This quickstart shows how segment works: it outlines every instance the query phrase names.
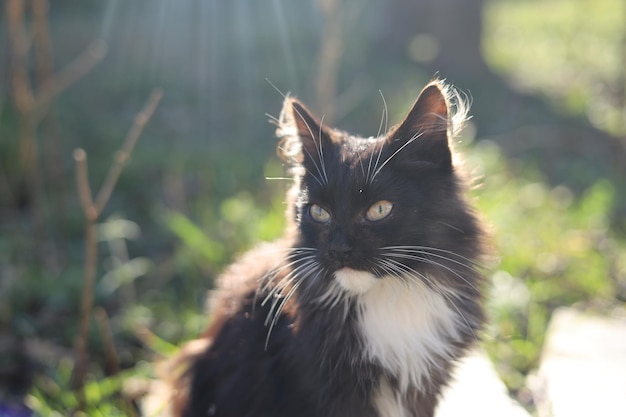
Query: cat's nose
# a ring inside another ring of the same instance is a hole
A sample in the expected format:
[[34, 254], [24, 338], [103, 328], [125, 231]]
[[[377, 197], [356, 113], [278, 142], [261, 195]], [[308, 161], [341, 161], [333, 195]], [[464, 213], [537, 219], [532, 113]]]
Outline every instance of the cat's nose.
[[352, 251], [352, 248], [349, 244], [346, 239], [343, 235], [334, 235], [330, 243], [329, 252], [330, 256], [335, 260], [341, 261], [345, 261], [347, 257], [351, 255]]

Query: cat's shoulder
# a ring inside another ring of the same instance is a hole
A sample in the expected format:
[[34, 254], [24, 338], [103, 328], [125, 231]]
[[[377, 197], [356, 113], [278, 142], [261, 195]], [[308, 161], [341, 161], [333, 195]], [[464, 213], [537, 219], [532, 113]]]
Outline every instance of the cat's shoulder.
[[269, 243], [263, 243], [243, 254], [234, 262], [217, 278], [215, 288], [209, 291], [207, 301], [207, 310], [210, 315], [216, 314], [230, 316], [241, 310], [244, 304], [251, 303], [253, 299], [261, 289], [264, 281], [284, 264], [284, 260], [289, 250], [289, 242], [284, 239]]

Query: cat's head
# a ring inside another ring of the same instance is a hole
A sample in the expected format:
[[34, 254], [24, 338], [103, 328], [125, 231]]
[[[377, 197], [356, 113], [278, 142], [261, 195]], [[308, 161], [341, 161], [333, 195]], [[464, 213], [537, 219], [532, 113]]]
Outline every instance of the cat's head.
[[293, 205], [293, 215], [297, 235], [296, 266], [319, 280], [334, 280], [350, 294], [365, 293], [379, 279], [423, 279], [427, 285], [442, 285], [450, 288], [467, 285], [467, 280], [457, 279], [481, 252], [479, 224], [462, 195], [463, 189], [450, 145], [454, 133], [467, 116], [463, 101], [457, 97], [455, 106], [451, 106], [452, 91], [440, 81], [434, 81], [425, 87], [404, 120], [381, 137], [361, 138], [328, 127], [315, 117], [297, 99], [287, 98], [280, 116], [278, 135], [282, 138], [279, 151], [284, 160], [291, 165], [295, 179]]

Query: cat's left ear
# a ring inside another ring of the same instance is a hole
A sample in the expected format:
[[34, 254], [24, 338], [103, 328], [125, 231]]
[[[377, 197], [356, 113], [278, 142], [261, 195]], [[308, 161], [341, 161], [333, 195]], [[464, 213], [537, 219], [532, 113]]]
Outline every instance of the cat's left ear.
[[449, 115], [449, 105], [446, 88], [440, 81], [434, 81], [423, 89], [404, 121], [394, 130], [390, 133], [387, 140], [392, 152], [398, 152], [394, 159], [410, 166], [434, 166], [445, 169], [452, 169], [452, 156], [448, 142], [448, 136], [450, 124]]
[[279, 152], [284, 159], [293, 163], [295, 158], [298, 163], [309, 164], [316, 167], [322, 166], [321, 161], [324, 154], [324, 149], [331, 145], [331, 140], [330, 135], [327, 129], [301, 102], [296, 99], [291, 97], [287, 97], [284, 102], [279, 121], [279, 128], [276, 133], [282, 140], [279, 146]]

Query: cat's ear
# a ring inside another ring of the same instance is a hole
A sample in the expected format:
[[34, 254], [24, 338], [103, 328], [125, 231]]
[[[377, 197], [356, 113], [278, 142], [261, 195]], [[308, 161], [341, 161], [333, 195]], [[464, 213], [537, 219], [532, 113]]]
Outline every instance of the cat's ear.
[[398, 152], [394, 159], [406, 165], [418, 167], [423, 166], [435, 166], [446, 169], [452, 169], [452, 155], [449, 147], [448, 136], [450, 130], [449, 105], [446, 88], [441, 82], [435, 81], [424, 87], [413, 106], [402, 123], [390, 133], [387, 140], [392, 152]]
[[309, 164], [318, 167], [322, 166], [321, 161], [324, 154], [324, 149], [331, 145], [330, 135], [327, 129], [301, 102], [296, 99], [291, 97], [287, 97], [284, 102], [278, 124], [277, 134], [281, 140], [279, 147], [279, 155], [287, 162]]

